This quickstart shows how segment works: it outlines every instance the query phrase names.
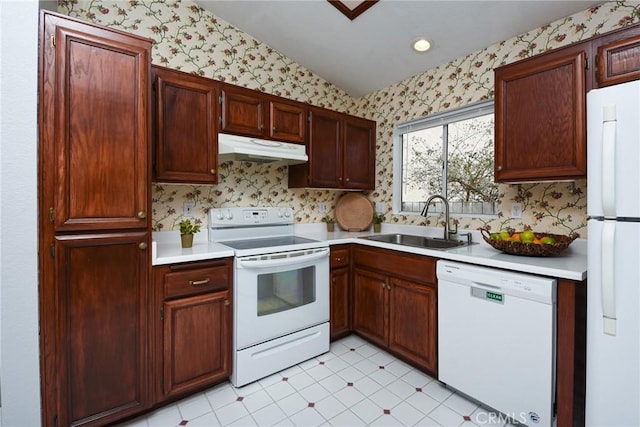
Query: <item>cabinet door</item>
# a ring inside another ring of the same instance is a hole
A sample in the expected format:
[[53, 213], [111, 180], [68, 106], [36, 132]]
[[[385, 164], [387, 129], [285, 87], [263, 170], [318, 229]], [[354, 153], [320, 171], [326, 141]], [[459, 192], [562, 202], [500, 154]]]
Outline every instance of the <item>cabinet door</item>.
[[56, 238], [56, 270], [57, 340], [56, 353], [59, 384], [58, 417], [57, 425], [107, 424], [150, 407], [148, 383], [148, 313], [149, 292], [147, 283], [150, 257], [145, 245], [149, 237], [147, 232], [117, 234], [62, 236]]
[[409, 360], [435, 374], [437, 370], [436, 356], [437, 334], [436, 288], [394, 278], [390, 278], [389, 327], [388, 341], [390, 350], [400, 354]]
[[217, 164], [217, 136], [215, 122], [217, 116], [216, 107], [216, 85], [213, 80], [165, 68], [153, 67], [155, 78], [155, 160], [155, 180], [166, 182], [182, 182], [216, 184], [217, 180], [216, 170]]
[[353, 329], [360, 334], [377, 344], [383, 346], [387, 346], [385, 336], [388, 314], [387, 303], [388, 285], [386, 276], [360, 269], [356, 269], [354, 273], [353, 306]]
[[495, 75], [496, 87], [496, 104], [495, 181], [500, 182], [553, 180], [585, 177], [586, 171], [586, 85], [585, 66], [589, 45], [579, 44], [541, 55], [496, 69]]
[[265, 104], [263, 95], [254, 90], [228, 85], [223, 85], [221, 91], [221, 130], [227, 133], [252, 136], [262, 137], [266, 135], [265, 124]]
[[339, 268], [331, 271], [330, 304], [330, 334], [332, 340], [345, 335], [349, 333], [351, 329], [349, 312], [350, 314], [349, 268]]
[[342, 154], [343, 160], [343, 173], [344, 177], [343, 184], [344, 188], [355, 189], [368, 189], [373, 190], [375, 187], [375, 168], [376, 138], [375, 133], [376, 123], [372, 121], [356, 117], [347, 116], [344, 120], [343, 125], [343, 150]]
[[148, 192], [150, 179], [149, 146], [150, 137], [149, 82], [150, 68], [149, 41], [98, 27], [48, 15], [45, 28], [47, 40], [55, 39], [55, 46], [47, 42], [43, 47], [44, 63], [42, 67], [42, 101], [46, 104], [42, 110], [44, 157], [49, 153], [49, 143], [54, 145], [49, 163], [43, 166], [44, 173], [54, 175], [55, 204], [50, 207], [56, 231], [126, 228], [146, 228], [150, 215]]
[[308, 161], [309, 173], [309, 179], [308, 186], [324, 188], [342, 188], [342, 170], [341, 129], [341, 114], [327, 111], [312, 110], [310, 114], [310, 130], [308, 150], [309, 162]]
[[[597, 50], [597, 81], [599, 87], [603, 87], [635, 80], [640, 79], [640, 35], [637, 35], [619, 40], [606, 41], [606, 37], [603, 45], [599, 46]], [[623, 37], [619, 33], [615, 37]], [[635, 33], [639, 29], [634, 29]]]
[[166, 397], [191, 391], [226, 379], [231, 374], [231, 312], [229, 291], [224, 291], [164, 302], [164, 392]]
[[286, 103], [271, 100], [269, 103], [270, 109], [270, 118], [269, 135], [272, 139], [304, 144], [306, 140], [307, 109], [302, 106], [302, 104]]

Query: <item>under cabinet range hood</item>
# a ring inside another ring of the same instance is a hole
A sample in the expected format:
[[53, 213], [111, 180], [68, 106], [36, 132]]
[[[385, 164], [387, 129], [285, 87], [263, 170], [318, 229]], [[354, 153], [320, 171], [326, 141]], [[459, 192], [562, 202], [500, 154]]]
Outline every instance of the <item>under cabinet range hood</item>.
[[218, 156], [220, 161], [236, 160], [250, 162], [266, 163], [275, 162], [281, 162], [287, 164], [296, 164], [308, 162], [305, 145], [301, 144], [288, 143], [277, 141], [219, 133], [218, 136]]

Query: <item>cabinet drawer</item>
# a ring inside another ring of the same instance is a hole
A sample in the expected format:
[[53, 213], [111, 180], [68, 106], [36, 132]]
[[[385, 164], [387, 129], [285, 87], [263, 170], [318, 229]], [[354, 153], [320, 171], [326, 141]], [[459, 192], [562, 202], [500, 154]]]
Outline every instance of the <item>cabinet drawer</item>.
[[165, 274], [164, 279], [164, 294], [165, 298], [169, 298], [187, 296], [207, 292], [227, 289], [230, 287], [232, 279], [232, 267], [230, 262], [224, 261], [194, 266], [185, 266], [177, 265], [171, 267], [171, 271]]
[[340, 249], [331, 249], [330, 262], [330, 268], [334, 268], [345, 267], [349, 265], [349, 248], [342, 248]]

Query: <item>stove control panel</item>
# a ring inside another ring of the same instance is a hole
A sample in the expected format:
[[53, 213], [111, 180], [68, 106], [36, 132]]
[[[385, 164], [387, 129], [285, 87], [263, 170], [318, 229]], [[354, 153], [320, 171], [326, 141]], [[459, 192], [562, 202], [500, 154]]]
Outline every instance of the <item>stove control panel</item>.
[[212, 208], [209, 212], [209, 227], [219, 228], [236, 227], [248, 227], [260, 225], [288, 225], [293, 224], [294, 218], [293, 209], [289, 207], [245, 207], [243, 208]]

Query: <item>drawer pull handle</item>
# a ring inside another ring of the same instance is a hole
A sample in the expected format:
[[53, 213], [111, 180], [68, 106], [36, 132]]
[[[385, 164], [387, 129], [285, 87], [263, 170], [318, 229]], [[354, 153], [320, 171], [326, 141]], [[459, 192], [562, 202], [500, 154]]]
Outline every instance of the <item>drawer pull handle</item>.
[[336, 262], [341, 262], [344, 260], [342, 258], [338, 257], [336, 257]]
[[204, 285], [209, 283], [210, 282], [210, 278], [205, 278], [207, 279], [196, 281], [194, 281], [190, 280], [189, 283], [190, 285], [195, 286]]

